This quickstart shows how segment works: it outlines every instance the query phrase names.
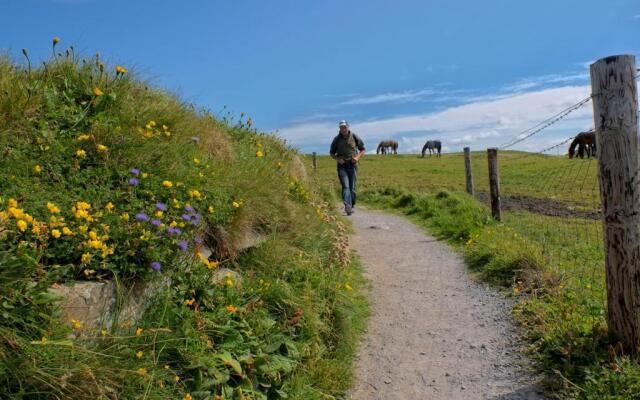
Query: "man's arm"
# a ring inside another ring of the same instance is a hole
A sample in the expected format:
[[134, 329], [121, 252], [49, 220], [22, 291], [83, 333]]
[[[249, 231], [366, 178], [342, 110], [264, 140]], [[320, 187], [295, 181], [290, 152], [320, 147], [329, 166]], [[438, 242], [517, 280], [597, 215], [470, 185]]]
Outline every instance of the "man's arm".
[[330, 156], [340, 164], [343, 164], [344, 162], [345, 161], [337, 157], [337, 138], [334, 138], [331, 144], [330, 149]]
[[365, 147], [363, 141], [359, 138], [361, 137], [356, 136], [356, 145], [359, 151], [358, 155], [356, 155], [353, 159], [356, 163], [365, 153]]

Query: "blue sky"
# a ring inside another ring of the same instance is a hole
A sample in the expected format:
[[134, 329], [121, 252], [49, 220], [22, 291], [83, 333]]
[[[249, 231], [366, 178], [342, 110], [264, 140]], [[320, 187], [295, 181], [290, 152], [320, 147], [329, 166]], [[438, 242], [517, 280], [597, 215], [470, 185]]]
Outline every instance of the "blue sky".
[[[640, 3], [636, 0], [610, 0], [606, 2], [591, 0], [540, 0], [534, 1], [494, 0], [385, 1], [379, 0], [274, 1], [50, 0], [4, 0], [0, 18], [0, 47], [19, 60], [21, 48], [26, 48], [36, 60], [49, 56], [51, 37], [60, 36], [60, 47], [72, 45], [88, 57], [98, 50], [104, 58], [125, 65], [155, 85], [165, 88], [189, 101], [218, 113], [225, 106], [234, 113], [247, 112], [254, 120], [258, 129], [278, 132], [302, 151], [326, 152], [339, 120], [347, 118], [372, 150], [380, 139], [395, 138], [404, 152], [418, 151], [426, 139], [441, 139], [446, 150], [455, 151], [468, 144], [477, 149], [501, 144], [538, 121], [589, 95], [588, 63], [611, 54], [640, 54]], [[522, 149], [537, 150], [591, 126], [590, 103], [554, 127], [517, 146]]]

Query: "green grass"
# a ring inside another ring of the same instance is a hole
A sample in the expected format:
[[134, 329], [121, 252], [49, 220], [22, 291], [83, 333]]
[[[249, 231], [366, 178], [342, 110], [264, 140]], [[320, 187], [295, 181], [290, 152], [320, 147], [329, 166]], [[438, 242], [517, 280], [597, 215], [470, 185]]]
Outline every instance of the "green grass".
[[[592, 190], [596, 175], [595, 160], [570, 160], [565, 156], [554, 156], [530, 154], [514, 151], [499, 151], [500, 178], [503, 196], [519, 196], [540, 197], [540, 188], [544, 186], [544, 195], [551, 199], [578, 205], [590, 205], [598, 198], [597, 193]], [[366, 155], [361, 159], [358, 179], [358, 183], [362, 189], [402, 188], [412, 192], [424, 192], [444, 190], [462, 193], [465, 189], [464, 157], [462, 153], [449, 153], [438, 157], [422, 158], [418, 155]], [[475, 192], [488, 192], [488, 172], [486, 152], [475, 151], [471, 153]], [[319, 156], [317, 176], [330, 184], [338, 185], [335, 169], [335, 162], [327, 156]], [[306, 157], [307, 167], [311, 170], [310, 157]], [[575, 190], [579, 184], [581, 189]]]
[[[369, 205], [402, 213], [440, 238], [449, 242], [463, 254], [470, 268], [478, 277], [503, 289], [517, 300], [513, 312], [529, 344], [527, 349], [541, 371], [545, 372], [548, 391], [564, 399], [639, 399], [640, 366], [612, 349], [613, 343], [607, 334], [605, 314], [606, 293], [601, 221], [592, 219], [551, 216], [520, 210], [503, 212], [503, 222], [494, 222], [487, 207], [464, 192], [463, 160], [461, 154], [450, 154], [438, 159], [421, 159], [415, 156], [376, 157], [368, 156], [362, 160], [359, 173], [359, 198]], [[596, 202], [595, 177], [595, 162], [537, 155], [526, 156], [513, 152], [502, 152], [500, 157], [502, 197], [526, 196], [543, 205], [549, 198], [578, 210]], [[317, 176], [338, 190], [334, 161], [321, 156]], [[486, 158], [480, 153], [474, 153], [474, 177], [478, 191], [486, 190]]]
[[[0, 58], [0, 397], [9, 399], [106, 398], [139, 399], [193, 398], [258, 399], [294, 398], [307, 399], [342, 398], [351, 381], [355, 348], [368, 311], [360, 268], [344, 245], [346, 229], [327, 206], [333, 202], [332, 193], [306, 180], [296, 160], [297, 154], [276, 137], [255, 132], [249, 118], [218, 118], [140, 81], [132, 72], [114, 73], [99, 60], [77, 60], [72, 51], [33, 69]], [[114, 279], [126, 287], [139, 281], [170, 279], [171, 289], [160, 292], [140, 322], [117, 321], [111, 330], [89, 330], [84, 321], [60, 321], [57, 299], [47, 291], [50, 286], [81, 280], [101, 280]], [[267, 241], [241, 255], [234, 251], [237, 235], [248, 227], [263, 234]], [[222, 283], [212, 284], [212, 273], [221, 266], [240, 272], [242, 282], [227, 278]], [[201, 241], [215, 248], [212, 260], [204, 260], [199, 257]]]

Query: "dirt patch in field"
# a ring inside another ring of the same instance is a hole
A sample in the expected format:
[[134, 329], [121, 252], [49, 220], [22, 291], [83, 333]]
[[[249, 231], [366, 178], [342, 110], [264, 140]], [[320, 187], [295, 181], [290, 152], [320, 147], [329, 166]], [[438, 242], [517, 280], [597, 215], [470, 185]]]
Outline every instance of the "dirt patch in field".
[[[600, 219], [600, 212], [595, 210], [580, 210], [578, 205], [578, 207], [552, 199], [536, 198], [524, 196], [503, 196], [501, 199], [501, 206], [503, 211], [525, 211], [549, 216], [571, 218], [593, 219], [594, 220]], [[476, 199], [485, 204], [489, 205], [489, 194], [485, 192], [480, 192], [475, 195]]]

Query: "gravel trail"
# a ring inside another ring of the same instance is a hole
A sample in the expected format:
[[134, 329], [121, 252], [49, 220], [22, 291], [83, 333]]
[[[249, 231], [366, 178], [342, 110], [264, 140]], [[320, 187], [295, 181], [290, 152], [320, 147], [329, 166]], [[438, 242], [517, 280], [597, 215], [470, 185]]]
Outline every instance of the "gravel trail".
[[352, 243], [365, 265], [365, 274], [372, 284], [370, 296], [372, 312], [368, 328], [360, 347], [357, 363], [357, 382], [351, 393], [352, 399], [361, 400], [385, 399], [469, 399], [532, 400], [544, 399], [529, 370], [527, 359], [521, 354], [517, 335], [508, 317], [510, 302], [490, 288], [471, 279], [461, 258], [446, 245], [427, 235], [420, 229], [404, 218], [375, 211], [358, 209], [351, 217], [355, 230]]

